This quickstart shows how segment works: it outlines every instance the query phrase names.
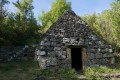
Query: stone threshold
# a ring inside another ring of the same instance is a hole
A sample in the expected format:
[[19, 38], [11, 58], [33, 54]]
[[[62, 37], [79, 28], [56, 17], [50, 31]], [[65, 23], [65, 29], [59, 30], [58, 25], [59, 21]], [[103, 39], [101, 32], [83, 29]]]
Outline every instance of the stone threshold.
[[81, 80], [87, 80], [86, 76], [82, 75], [78, 75], [78, 79]]

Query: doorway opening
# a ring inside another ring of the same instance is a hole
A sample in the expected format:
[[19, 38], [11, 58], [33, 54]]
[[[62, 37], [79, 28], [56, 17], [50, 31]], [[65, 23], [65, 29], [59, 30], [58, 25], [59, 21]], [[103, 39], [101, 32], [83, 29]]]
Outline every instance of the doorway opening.
[[71, 48], [71, 64], [72, 68], [76, 70], [77, 71], [82, 71], [83, 69], [83, 65], [82, 61], [83, 63], [82, 58], [82, 48]]

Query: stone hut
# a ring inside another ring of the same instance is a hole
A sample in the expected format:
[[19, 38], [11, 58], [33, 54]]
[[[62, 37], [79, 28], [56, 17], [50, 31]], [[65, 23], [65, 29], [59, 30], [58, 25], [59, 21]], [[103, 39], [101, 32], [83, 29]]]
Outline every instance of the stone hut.
[[86, 22], [85, 22], [71, 10], [68, 10], [63, 13], [63, 14], [50, 28], [43, 37], [43, 38], [40, 44], [37, 46], [36, 51], [36, 58], [38, 62], [39, 60], [39, 65], [41, 69], [45, 69], [55, 65], [62, 65], [70, 68], [74, 68], [76, 70], [82, 70], [87, 66], [97, 65], [102, 66], [112, 66], [114, 65], [114, 61], [113, 52], [111, 45], [106, 44], [101, 38], [97, 36], [93, 30], [88, 26]]

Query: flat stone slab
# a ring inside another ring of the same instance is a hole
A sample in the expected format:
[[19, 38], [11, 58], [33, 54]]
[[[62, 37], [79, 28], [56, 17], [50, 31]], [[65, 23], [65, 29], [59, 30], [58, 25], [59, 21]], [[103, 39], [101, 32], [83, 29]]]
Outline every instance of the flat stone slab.
[[78, 79], [81, 80], [87, 80], [86, 76], [82, 75], [78, 75]]

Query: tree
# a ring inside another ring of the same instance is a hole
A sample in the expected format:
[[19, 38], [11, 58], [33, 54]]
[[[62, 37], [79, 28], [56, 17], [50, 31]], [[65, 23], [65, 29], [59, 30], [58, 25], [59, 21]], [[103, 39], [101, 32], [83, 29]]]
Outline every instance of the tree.
[[9, 30], [7, 26], [6, 19], [6, 18], [8, 15], [8, 13], [4, 6], [10, 2], [7, 0], [0, 0], [0, 44], [4, 44], [6, 41], [6, 43], [9, 42], [9, 41], [5, 39], [6, 33], [8, 33], [8, 29]]
[[[33, 8], [34, 8], [32, 4], [33, 0], [23, 0], [19, 1], [19, 0], [17, 2], [13, 3], [14, 5], [18, 10], [18, 12], [14, 13], [13, 12], [8, 14], [6, 18], [5, 14], [3, 14], [5, 10], [4, 7], [4, 5], [8, 3], [8, 1], [6, 0], [1, 0], [0, 5], [1, 12], [0, 17], [3, 17], [1, 18], [0, 19], [3, 22], [0, 22], [1, 26], [0, 24], [0, 45], [19, 45], [32, 44], [37, 42], [38, 40], [39, 42], [39, 38], [40, 34], [38, 33], [39, 27], [41, 25], [38, 25], [36, 19], [34, 17]], [[5, 13], [7, 14], [6, 11]]]
[[13, 15], [9, 17], [10, 19], [8, 21], [10, 25], [9, 26], [13, 27], [13, 30], [14, 32], [12, 40], [13, 44], [17, 45], [21, 45], [22, 43], [22, 45], [27, 44], [35, 43], [37, 40], [39, 36], [38, 30], [39, 28], [37, 24], [37, 22], [35, 18], [34, 17], [33, 11], [32, 11], [34, 7], [33, 6], [32, 4], [33, 0], [23, 0], [20, 2], [19, 0], [15, 3], [13, 3], [18, 10], [18, 12], [13, 14]]
[[12, 3], [16, 6], [14, 7], [17, 7], [18, 11], [15, 15], [17, 16], [15, 16], [16, 18], [17, 25], [16, 28], [22, 29], [20, 30], [25, 31], [28, 27], [26, 23], [29, 23], [30, 19], [33, 19], [35, 21], [34, 15], [32, 11], [34, 7], [32, 5], [33, 0], [23, 0], [20, 2], [19, 0], [15, 3]]
[[[89, 24], [87, 25], [91, 25], [90, 26], [100, 37], [104, 38], [103, 36], [104, 34], [104, 30], [103, 32], [104, 28], [102, 24], [103, 23], [105, 22], [101, 19], [101, 16], [95, 13], [91, 15], [86, 15], [81, 17]], [[101, 32], [102, 32], [102, 33], [101, 34]]]
[[120, 24], [120, 18], [119, 20], [120, 14], [120, 1], [116, 1], [118, 2], [114, 2], [111, 6], [112, 6], [111, 14], [113, 14], [111, 16], [113, 20], [112, 19], [114, 26], [116, 26], [118, 34], [119, 32], [120, 34], [120, 26], [119, 28]]
[[49, 12], [45, 13], [43, 10], [41, 17], [40, 15], [40, 20], [42, 24], [42, 26], [43, 26], [41, 31], [44, 33], [45, 33], [54, 22], [56, 22], [57, 19], [63, 14], [65, 10], [71, 9], [71, 3], [70, 2], [66, 2], [66, 0], [55, 0], [57, 1], [52, 3], [52, 7]]
[[120, 49], [120, 17], [119, 19], [120, 15], [120, 0], [117, 0], [111, 4], [111, 9], [103, 11], [103, 12], [98, 15], [93, 14], [93, 15], [84, 16], [83, 18], [92, 28], [99, 36], [100, 34], [105, 41], [106, 39], [106, 41], [114, 46], [114, 48], [118, 48], [119, 47]]
[[32, 11], [34, 8], [32, 4], [33, 0], [23, 0], [20, 2], [19, 0], [15, 3], [13, 3], [18, 9], [18, 11], [19, 9], [18, 14], [22, 14], [20, 15], [23, 16], [26, 18], [28, 18], [33, 15], [33, 12]]
[[0, 0], [0, 24], [2, 24], [5, 17], [8, 15], [7, 10], [4, 9], [4, 6], [10, 2], [7, 0]]

